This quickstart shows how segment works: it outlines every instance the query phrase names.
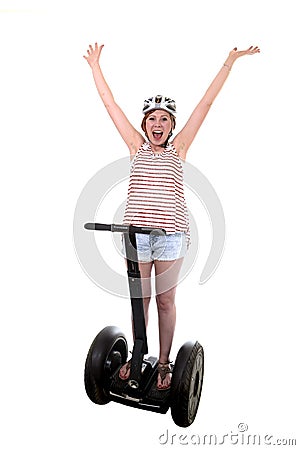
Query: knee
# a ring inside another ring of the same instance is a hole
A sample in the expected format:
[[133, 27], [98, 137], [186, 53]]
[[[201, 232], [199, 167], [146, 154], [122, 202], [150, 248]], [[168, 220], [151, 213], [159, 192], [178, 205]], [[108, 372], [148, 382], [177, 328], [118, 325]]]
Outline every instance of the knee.
[[156, 297], [157, 307], [160, 312], [169, 312], [174, 309], [175, 305], [175, 295], [172, 291], [172, 290], [162, 294], [158, 294]]

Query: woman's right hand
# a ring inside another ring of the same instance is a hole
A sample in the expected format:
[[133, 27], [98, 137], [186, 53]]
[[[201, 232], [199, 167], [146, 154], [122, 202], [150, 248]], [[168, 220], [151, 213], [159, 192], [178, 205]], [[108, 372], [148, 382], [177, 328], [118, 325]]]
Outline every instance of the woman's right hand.
[[101, 52], [104, 46], [103, 44], [99, 46], [98, 47], [98, 43], [95, 43], [95, 47], [94, 49], [92, 45], [89, 45], [89, 49], [87, 51], [87, 56], [85, 55], [83, 56], [87, 61], [91, 68], [92, 68], [96, 65], [99, 65], [99, 60]]

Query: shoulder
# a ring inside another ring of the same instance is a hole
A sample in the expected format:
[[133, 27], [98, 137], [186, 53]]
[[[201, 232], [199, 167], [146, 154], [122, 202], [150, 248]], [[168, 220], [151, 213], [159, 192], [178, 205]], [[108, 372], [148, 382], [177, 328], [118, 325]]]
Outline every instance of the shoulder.
[[145, 154], [149, 153], [149, 152], [151, 149], [149, 143], [144, 140], [143, 142], [135, 152], [130, 152], [130, 160], [132, 164], [136, 159], [143, 158]]
[[177, 140], [177, 135], [172, 142], [168, 145], [171, 145], [174, 150], [179, 158], [180, 159], [184, 161], [185, 161], [186, 157], [187, 149], [184, 147], [186, 147], [183, 142], [180, 142], [178, 138]]

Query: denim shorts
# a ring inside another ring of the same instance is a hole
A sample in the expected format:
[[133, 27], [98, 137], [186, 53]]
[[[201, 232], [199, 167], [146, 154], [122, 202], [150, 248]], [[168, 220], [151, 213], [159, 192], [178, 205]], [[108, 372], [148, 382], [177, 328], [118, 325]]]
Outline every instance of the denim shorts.
[[[166, 235], [142, 234], [137, 233], [136, 236], [138, 259], [141, 262], [150, 262], [155, 260], [162, 261], [172, 261], [184, 257], [188, 249], [187, 242], [186, 233], [182, 232], [178, 232]], [[125, 253], [123, 247], [123, 255]]]

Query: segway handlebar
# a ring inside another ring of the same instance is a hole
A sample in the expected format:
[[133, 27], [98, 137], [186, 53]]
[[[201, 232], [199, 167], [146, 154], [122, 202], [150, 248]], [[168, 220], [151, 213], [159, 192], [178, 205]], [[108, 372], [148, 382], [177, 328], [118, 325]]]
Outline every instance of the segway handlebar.
[[115, 232], [119, 232], [133, 234], [139, 233], [140, 234], [150, 234], [165, 235], [166, 231], [162, 228], [142, 227], [130, 225], [116, 224], [89, 223], [86, 223], [84, 226], [85, 229], [90, 230], [108, 231]]

